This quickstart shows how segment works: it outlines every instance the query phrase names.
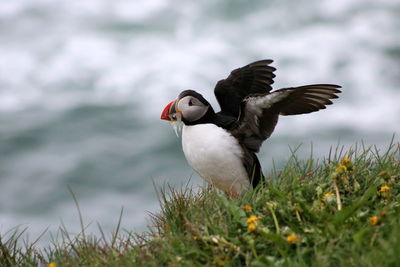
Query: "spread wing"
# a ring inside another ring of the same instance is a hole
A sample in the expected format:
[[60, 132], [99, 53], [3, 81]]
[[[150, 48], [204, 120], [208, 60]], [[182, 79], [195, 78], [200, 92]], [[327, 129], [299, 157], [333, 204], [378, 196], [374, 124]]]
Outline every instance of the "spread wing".
[[241, 141], [247, 149], [254, 152], [258, 152], [263, 141], [271, 135], [276, 125], [279, 115], [294, 115], [314, 112], [325, 108], [333, 102], [329, 99], [339, 98], [336, 94], [342, 92], [336, 88], [341, 88], [340, 86], [328, 84], [316, 84], [290, 88], [279, 89], [271, 93], [251, 95], [245, 98], [241, 104], [241, 113], [239, 118], [231, 130], [231, 133]]
[[237, 118], [240, 113], [240, 106], [243, 99], [252, 94], [264, 94], [270, 92], [272, 89], [271, 85], [275, 76], [273, 72], [277, 69], [268, 65], [274, 61], [270, 60], [261, 60], [252, 63], [240, 68], [233, 70], [227, 78], [218, 82], [215, 87], [214, 92], [223, 114]]

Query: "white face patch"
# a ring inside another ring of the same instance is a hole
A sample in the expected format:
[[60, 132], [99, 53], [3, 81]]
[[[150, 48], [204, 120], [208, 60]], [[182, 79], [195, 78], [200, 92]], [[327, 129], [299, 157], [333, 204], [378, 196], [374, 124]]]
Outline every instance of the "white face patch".
[[204, 116], [207, 112], [209, 106], [204, 105], [201, 101], [196, 98], [192, 96], [186, 96], [184, 97], [178, 101], [177, 106], [177, 110], [179, 110], [186, 121], [194, 121], [198, 120]]

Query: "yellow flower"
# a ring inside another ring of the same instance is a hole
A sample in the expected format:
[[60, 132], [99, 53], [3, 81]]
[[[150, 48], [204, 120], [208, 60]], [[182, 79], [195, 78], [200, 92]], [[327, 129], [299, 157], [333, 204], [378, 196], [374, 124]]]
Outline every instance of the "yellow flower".
[[347, 171], [347, 167], [346, 166], [342, 164], [338, 164], [338, 168], [343, 171]]
[[347, 164], [351, 162], [349, 158], [345, 157], [342, 159], [342, 164]]
[[327, 193], [325, 193], [322, 198], [323, 201], [328, 200], [335, 195], [333, 194], [335, 193], [329, 192]]
[[391, 187], [390, 187], [386, 185], [382, 186], [381, 185], [379, 192], [382, 193], [387, 192], [391, 190]]
[[387, 215], [388, 211], [386, 210], [381, 210], [380, 212], [380, 216], [383, 217]]
[[368, 218], [370, 221], [370, 225], [372, 226], [376, 226], [378, 224], [379, 220], [380, 219], [376, 216], [373, 216]]
[[288, 240], [286, 241], [290, 243], [294, 243], [298, 242], [298, 237], [294, 234], [292, 234], [288, 236], [286, 240]]
[[261, 218], [258, 216], [251, 215], [246, 221], [246, 224], [249, 224], [247, 225], [255, 223]]
[[252, 232], [256, 230], [257, 226], [255, 222], [251, 223], [249, 223], [247, 227], [247, 231], [250, 232]]
[[248, 212], [251, 211], [252, 211], [252, 206], [250, 205], [244, 205], [243, 210]]
[[252, 231], [256, 230], [257, 226], [257, 221], [261, 218], [258, 216], [252, 215], [246, 220], [247, 228], [248, 232], [254, 232]]
[[48, 267], [57, 267], [57, 264], [54, 262], [50, 262], [48, 265]]

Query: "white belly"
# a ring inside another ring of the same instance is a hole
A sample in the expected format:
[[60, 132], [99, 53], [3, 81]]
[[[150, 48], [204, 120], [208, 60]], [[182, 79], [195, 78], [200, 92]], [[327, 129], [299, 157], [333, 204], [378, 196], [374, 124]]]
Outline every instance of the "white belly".
[[235, 195], [247, 190], [250, 186], [249, 178], [241, 160], [242, 156], [242, 150], [236, 139], [225, 130], [213, 124], [200, 124], [191, 126], [183, 126], [182, 135], [182, 144], [184, 153], [187, 160], [194, 170], [204, 179], [225, 192]]

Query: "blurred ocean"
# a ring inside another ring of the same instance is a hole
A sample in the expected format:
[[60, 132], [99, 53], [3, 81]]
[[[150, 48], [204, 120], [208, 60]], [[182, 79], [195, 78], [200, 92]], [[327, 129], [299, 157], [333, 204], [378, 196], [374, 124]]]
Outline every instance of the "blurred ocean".
[[78, 233], [80, 228], [77, 210], [67, 186], [76, 194], [88, 231], [98, 235], [97, 222], [107, 234], [116, 226], [120, 211], [123, 206], [122, 229], [142, 231], [146, 228], [148, 212], [157, 212], [159, 207], [153, 183], [160, 187], [167, 182], [178, 189], [188, 182], [195, 186], [204, 184], [187, 164], [182, 152], [180, 142], [169, 125], [159, 119], [163, 107], [185, 89], [197, 89], [219, 110], [213, 94], [214, 83], [228, 75], [231, 70], [256, 60], [272, 58], [277, 69], [274, 89], [313, 83], [336, 83], [343, 86], [341, 97], [326, 110], [307, 115], [281, 118], [273, 136], [264, 144], [260, 157], [265, 173], [269, 174], [273, 161], [278, 168], [289, 158], [290, 149], [302, 144], [298, 153], [301, 159], [309, 156], [311, 149], [316, 157], [327, 156], [330, 147], [340, 144], [348, 147], [361, 140], [367, 145], [376, 145], [382, 149], [387, 147], [393, 134], [400, 131], [400, 2], [396, 0], [335, 0], [299, 0], [295, 5], [289, 0], [262, 1], [226, 0], [185, 1], [181, 0], [87, 0], [83, 1], [21, 0], [0, 2], [0, 233], [4, 234], [13, 227], [28, 228], [27, 232], [32, 240], [46, 229], [54, 233], [63, 222], [71, 233]]

